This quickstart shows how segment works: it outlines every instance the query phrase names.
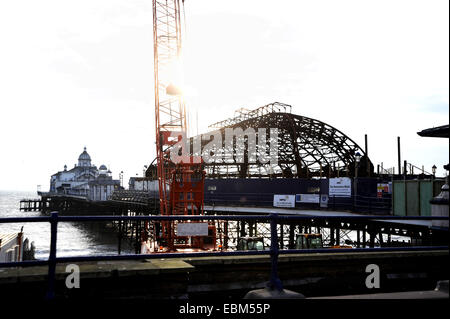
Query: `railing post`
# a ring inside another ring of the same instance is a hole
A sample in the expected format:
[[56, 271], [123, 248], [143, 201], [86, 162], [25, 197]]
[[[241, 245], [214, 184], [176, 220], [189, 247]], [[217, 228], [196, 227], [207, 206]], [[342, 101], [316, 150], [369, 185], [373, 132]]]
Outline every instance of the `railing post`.
[[58, 213], [59, 212], [51, 212], [51, 217], [50, 221], [51, 227], [51, 235], [50, 246], [48, 270], [48, 288], [46, 298], [50, 300], [55, 298], [55, 280], [56, 260], [57, 238]]
[[278, 271], [277, 267], [278, 263], [278, 257], [279, 253], [278, 248], [277, 220], [277, 214], [270, 214], [271, 234], [271, 247], [270, 251], [271, 259], [271, 273], [269, 285], [269, 289], [276, 289], [282, 292], [283, 288], [281, 281], [278, 276]]

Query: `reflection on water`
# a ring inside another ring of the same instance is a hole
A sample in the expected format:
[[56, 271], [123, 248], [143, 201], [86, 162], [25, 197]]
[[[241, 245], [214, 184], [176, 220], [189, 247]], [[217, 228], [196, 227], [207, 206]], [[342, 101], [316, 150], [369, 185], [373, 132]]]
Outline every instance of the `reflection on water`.
[[[88, 255], [96, 255], [117, 254], [118, 244], [117, 233], [107, 226], [106, 222], [64, 222], [58, 224], [57, 243], [57, 256], [62, 257]], [[49, 254], [50, 236], [50, 224], [45, 222], [43, 223], [20, 223], [0, 224], [0, 233], [18, 233], [23, 225], [24, 229], [24, 235], [30, 242], [34, 242], [36, 248], [35, 257], [38, 259], [47, 259]], [[19, 204], [21, 199], [26, 198], [37, 198], [36, 193], [32, 192], [0, 191], [0, 217], [24, 217], [41, 216], [41, 212], [25, 212], [19, 210]], [[135, 252], [123, 239], [121, 250], [122, 254], [133, 253]]]

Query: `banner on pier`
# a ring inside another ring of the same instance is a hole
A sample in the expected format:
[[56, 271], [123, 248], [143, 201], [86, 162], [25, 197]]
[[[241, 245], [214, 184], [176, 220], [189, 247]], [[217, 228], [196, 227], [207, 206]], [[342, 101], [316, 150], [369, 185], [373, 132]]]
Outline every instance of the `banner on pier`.
[[295, 207], [295, 195], [274, 195], [273, 206], [276, 207], [280, 207], [291, 208]]
[[296, 197], [296, 202], [303, 203], [319, 203], [320, 201], [320, 195], [318, 194], [297, 194]]
[[343, 177], [339, 178], [330, 178], [329, 181], [329, 196], [332, 197], [332, 196], [339, 197], [351, 197], [351, 179], [347, 177]]

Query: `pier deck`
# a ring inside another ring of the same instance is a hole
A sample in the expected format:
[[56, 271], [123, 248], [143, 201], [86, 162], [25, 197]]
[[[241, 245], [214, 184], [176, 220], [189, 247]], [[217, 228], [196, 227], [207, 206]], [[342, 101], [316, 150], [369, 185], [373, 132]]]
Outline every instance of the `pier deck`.
[[[245, 214], [267, 214], [276, 213], [282, 215], [290, 215], [313, 216], [321, 215], [322, 216], [338, 217], [361, 216], [368, 215], [365, 213], [361, 213], [342, 211], [321, 210], [313, 209], [309, 210], [303, 209], [291, 209], [275, 207], [257, 207], [235, 206], [215, 206], [205, 205], [204, 210], [210, 213], [222, 213]], [[375, 222], [388, 223], [426, 227], [432, 227], [432, 220], [390, 220], [382, 219], [383, 215], [380, 215], [380, 219], [374, 219]]]

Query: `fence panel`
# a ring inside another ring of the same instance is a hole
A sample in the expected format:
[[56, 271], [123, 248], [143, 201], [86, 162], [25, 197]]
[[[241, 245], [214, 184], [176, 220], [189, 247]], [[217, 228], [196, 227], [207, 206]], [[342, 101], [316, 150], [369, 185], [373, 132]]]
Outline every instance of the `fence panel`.
[[431, 181], [420, 181], [420, 216], [431, 216], [431, 206], [429, 202], [433, 195], [432, 185]]
[[397, 216], [406, 216], [406, 202], [405, 198], [406, 194], [405, 189], [405, 183], [402, 181], [394, 181], [393, 186], [393, 214]]
[[419, 216], [420, 214], [420, 200], [419, 185], [418, 181], [406, 181], [406, 215], [409, 216]]

